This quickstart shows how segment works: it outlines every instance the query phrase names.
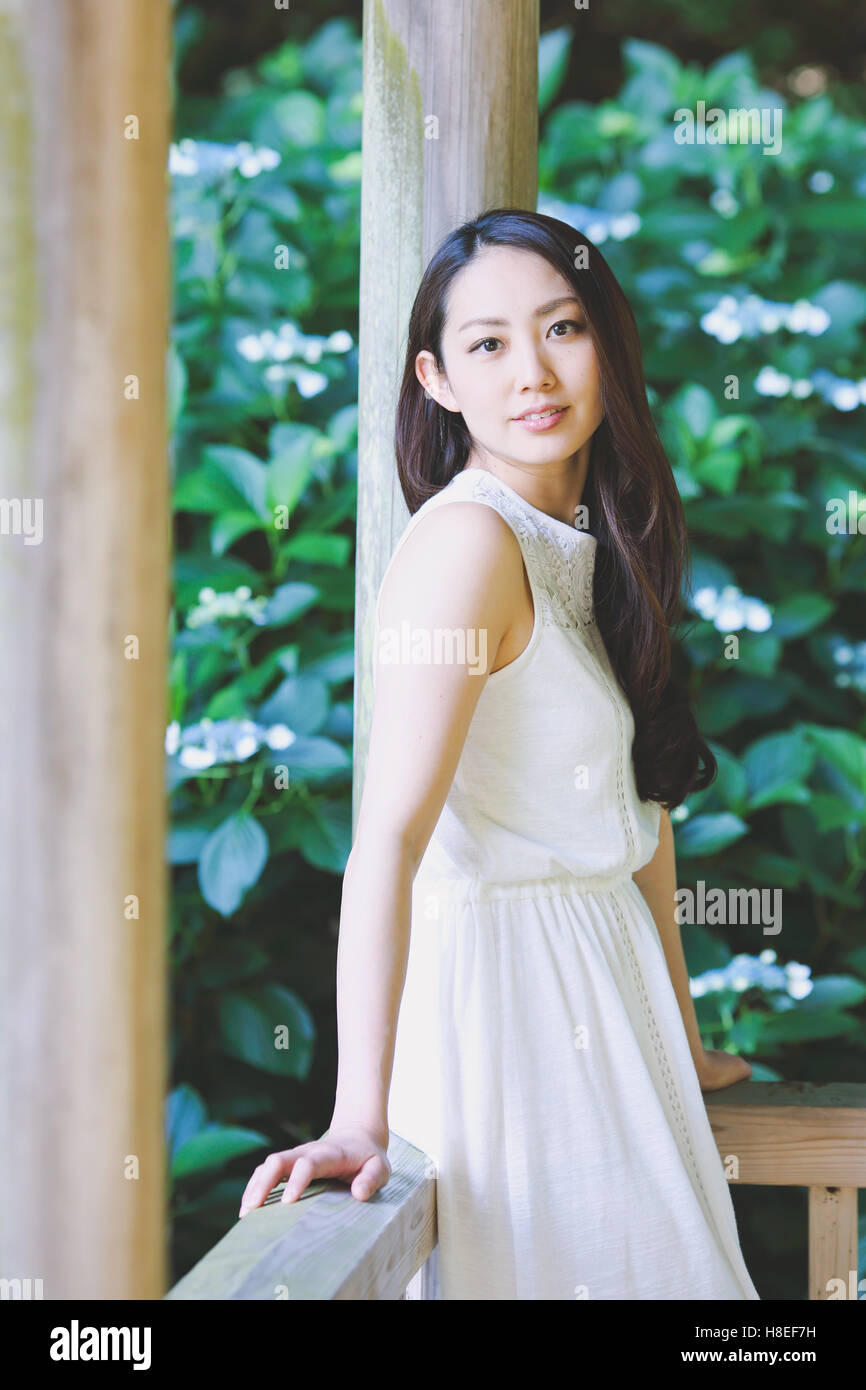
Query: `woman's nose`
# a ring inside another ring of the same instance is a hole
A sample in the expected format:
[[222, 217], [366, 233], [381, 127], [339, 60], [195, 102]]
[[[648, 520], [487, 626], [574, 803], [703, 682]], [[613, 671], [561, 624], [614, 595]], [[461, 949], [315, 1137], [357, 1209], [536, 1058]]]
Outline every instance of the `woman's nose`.
[[545, 357], [534, 348], [529, 348], [520, 353], [515, 368], [515, 384], [518, 390], [539, 390], [552, 387], [555, 379], [553, 371]]

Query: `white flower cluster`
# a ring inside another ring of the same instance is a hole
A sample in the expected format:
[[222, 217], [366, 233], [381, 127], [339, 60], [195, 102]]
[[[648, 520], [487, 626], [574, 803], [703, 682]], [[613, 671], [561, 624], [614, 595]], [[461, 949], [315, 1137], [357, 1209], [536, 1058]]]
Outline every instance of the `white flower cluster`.
[[818, 336], [826, 331], [831, 321], [828, 311], [801, 298], [793, 304], [766, 300], [755, 294], [748, 294], [740, 303], [732, 294], [724, 294], [712, 309], [701, 317], [700, 324], [705, 333], [723, 343], [733, 343], [741, 337], [751, 338], [773, 333], [784, 327], [793, 333], [806, 333], [811, 336]]
[[275, 332], [269, 329], [259, 334], [248, 334], [236, 342], [237, 351], [249, 362], [267, 361], [270, 365], [265, 368], [264, 375], [269, 382], [278, 384], [293, 379], [301, 395], [306, 399], [318, 394], [329, 385], [329, 378], [323, 373], [297, 366], [286, 368], [283, 364], [298, 357], [308, 364], [318, 363], [324, 354], [344, 354], [353, 347], [353, 339], [347, 330], [338, 330], [326, 337], [303, 334], [295, 323], [286, 320]]
[[744, 628], [757, 632], [765, 631], [772, 626], [772, 614], [768, 606], [758, 598], [744, 596], [738, 586], [726, 585], [720, 591], [710, 586], [701, 587], [694, 594], [691, 606], [706, 620], [712, 621], [717, 630], [728, 633]]
[[272, 750], [283, 750], [295, 741], [296, 735], [284, 724], [265, 726], [248, 719], [233, 719], [213, 720], [206, 718], [182, 730], [177, 720], [168, 725], [165, 738], [165, 752], [172, 757], [177, 757], [179, 763], [188, 770], [199, 771], [220, 763], [245, 761], [265, 746]]
[[858, 381], [838, 377], [824, 369], [818, 369], [807, 379], [793, 379], [785, 373], [780, 373], [771, 365], [764, 365], [755, 381], [755, 389], [760, 395], [780, 397], [790, 394], [798, 398], [806, 397], [816, 390], [830, 405], [841, 411], [850, 411], [866, 403], [866, 377]]
[[866, 640], [853, 646], [845, 642], [838, 642], [833, 649], [833, 661], [844, 669], [835, 675], [833, 684], [843, 688], [854, 687], [866, 694]]
[[596, 244], [601, 244], [610, 238], [617, 241], [625, 240], [635, 235], [642, 225], [640, 216], [632, 211], [615, 214], [609, 214], [595, 210], [588, 210], [591, 219], [584, 224], [584, 232], [587, 238]]
[[200, 589], [198, 597], [198, 604], [191, 608], [186, 617], [186, 628], [194, 628], [226, 618], [245, 618], [258, 625], [266, 623], [265, 611], [268, 601], [267, 597], [252, 598], [250, 587], [243, 585], [231, 592], [216, 593], [211, 587]]
[[866, 404], [866, 378], [855, 380], [838, 377], [826, 369], [818, 369], [812, 374], [811, 381], [820, 395], [837, 409], [841, 411], [849, 411], [855, 409], [861, 404]]
[[814, 984], [810, 977], [811, 971], [810, 966], [793, 961], [783, 967], [776, 964], [776, 952], [766, 948], [758, 957], [742, 954], [734, 956], [723, 970], [707, 970], [690, 981], [690, 992], [694, 998], [731, 989], [739, 993], [756, 986], [769, 991], [783, 991], [794, 1000], [805, 998], [812, 991]]
[[758, 394], [764, 396], [784, 397], [789, 394], [799, 399], [808, 397], [812, 394], [814, 389], [812, 381], [807, 378], [792, 378], [787, 374], [778, 372], [771, 364], [766, 364], [761, 369], [755, 381], [755, 389]]
[[277, 151], [267, 146], [254, 148], [249, 142], [241, 142], [233, 146], [211, 141], [196, 141], [186, 137], [176, 144], [172, 143], [169, 150], [169, 171], [170, 175], [190, 177], [199, 174], [221, 174], [233, 168], [243, 177], [251, 179], [263, 171], [269, 171], [279, 166], [282, 158]]
[[640, 216], [634, 210], [615, 213], [581, 204], [569, 203], [541, 196], [538, 202], [538, 211], [546, 215], [555, 217], [581, 229], [587, 238], [597, 245], [611, 239], [618, 241], [625, 240], [635, 235], [640, 229], [642, 224]]

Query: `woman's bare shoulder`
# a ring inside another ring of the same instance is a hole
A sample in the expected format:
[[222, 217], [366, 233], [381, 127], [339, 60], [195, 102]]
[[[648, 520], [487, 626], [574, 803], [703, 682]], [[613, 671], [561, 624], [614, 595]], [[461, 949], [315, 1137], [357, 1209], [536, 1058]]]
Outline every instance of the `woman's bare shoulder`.
[[520, 546], [513, 530], [493, 506], [469, 500], [459, 499], [429, 509], [404, 538], [382, 586], [381, 612], [400, 610], [418, 603], [448, 610], [475, 609], [480, 602], [509, 614], [522, 591], [523, 564]]

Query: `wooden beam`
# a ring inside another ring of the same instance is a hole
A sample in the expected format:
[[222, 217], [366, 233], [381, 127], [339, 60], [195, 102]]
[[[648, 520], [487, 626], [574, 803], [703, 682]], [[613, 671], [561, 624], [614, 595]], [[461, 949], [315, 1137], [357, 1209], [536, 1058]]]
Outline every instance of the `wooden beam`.
[[[167, 213], [171, 7], [168, 0], [0, 0], [0, 461], [0, 492], [8, 521], [0, 538], [3, 596], [0, 612], [0, 757], [4, 781], [0, 830], [2, 1081], [0, 1095], [0, 1275], [40, 1279], [44, 1299], [147, 1299], [161, 1296], [166, 1279], [163, 1114], [166, 1085], [164, 765], [169, 516], [165, 389], [170, 276]], [[41, 536], [14, 521], [41, 510]]]
[[424, 269], [442, 237], [461, 222], [495, 206], [537, 207], [537, 75], [539, 0], [440, 0], [420, 6], [416, 0], [365, 0], [363, 43], [364, 91], [360, 305], [359, 455], [353, 821], [356, 826], [365, 769], [372, 704], [372, 652], [375, 598], [393, 548], [409, 517], [398, 483], [393, 448], [394, 415], [410, 308]]
[[856, 1187], [833, 1187], [811, 1186], [809, 1190], [809, 1288], [808, 1297], [810, 1301], [828, 1300], [831, 1295], [835, 1298], [858, 1298], [858, 1193]]
[[813, 1186], [866, 1187], [866, 1084], [764, 1083], [744, 1082], [705, 1097], [711, 1125], [723, 1162], [732, 1154], [738, 1159], [738, 1182], [746, 1184]]
[[435, 1183], [426, 1154], [392, 1133], [388, 1154], [393, 1168], [389, 1182], [365, 1203], [353, 1198], [346, 1184], [331, 1180], [314, 1180], [296, 1203], [282, 1204], [280, 1198], [286, 1184], [281, 1182], [260, 1208], [255, 1208], [237, 1222], [223, 1238], [165, 1297], [170, 1300], [399, 1300], [408, 1282], [431, 1253], [436, 1243]]

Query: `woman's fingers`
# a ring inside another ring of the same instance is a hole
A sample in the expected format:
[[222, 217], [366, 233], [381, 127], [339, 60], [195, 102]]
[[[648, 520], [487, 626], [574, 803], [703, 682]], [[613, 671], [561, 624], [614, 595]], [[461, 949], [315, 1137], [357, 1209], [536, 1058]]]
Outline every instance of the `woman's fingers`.
[[339, 1144], [317, 1141], [293, 1149], [270, 1155], [254, 1172], [243, 1194], [239, 1214], [241, 1218], [249, 1210], [262, 1204], [269, 1193], [283, 1178], [288, 1179], [280, 1202], [288, 1203], [298, 1199], [314, 1178], [338, 1177], [351, 1182], [351, 1192], [357, 1199], [364, 1200], [387, 1182], [391, 1174], [391, 1166], [388, 1157], [376, 1152], [360, 1162], [360, 1155], [352, 1155], [352, 1144], [347, 1148]]
[[248, 1209], [260, 1205], [272, 1189], [291, 1169], [293, 1149], [270, 1155], [265, 1161], [255, 1169], [243, 1193], [239, 1214], [242, 1217]]
[[360, 1200], [365, 1200], [388, 1181], [391, 1174], [391, 1166], [389, 1161], [377, 1155], [373, 1155], [364, 1164], [355, 1178], [351, 1186], [351, 1192], [354, 1197]]

